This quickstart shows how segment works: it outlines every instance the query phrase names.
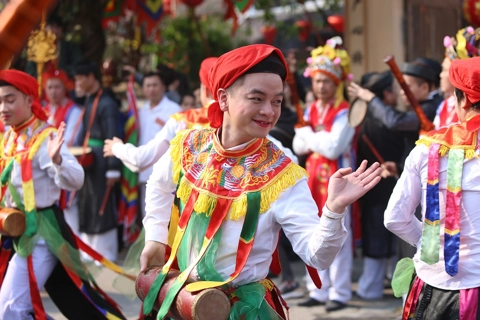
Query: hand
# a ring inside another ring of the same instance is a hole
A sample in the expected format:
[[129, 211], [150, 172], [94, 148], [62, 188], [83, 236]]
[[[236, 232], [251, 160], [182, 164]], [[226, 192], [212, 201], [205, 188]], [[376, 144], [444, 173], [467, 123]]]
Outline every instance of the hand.
[[120, 178], [107, 178], [106, 182], [107, 186], [108, 187], [113, 188], [117, 182], [118, 183], [120, 180]]
[[123, 144], [123, 141], [120, 139], [116, 137], [113, 137], [113, 139], [107, 139], [104, 141], [104, 145], [103, 149], [104, 157], [109, 157], [114, 156], [112, 149], [114, 144], [121, 143]]
[[391, 161], [387, 161], [381, 165], [382, 170], [381, 177], [383, 178], [394, 177], [398, 178], [398, 171], [396, 163]]
[[306, 126], [299, 128], [295, 128], [295, 136], [300, 138], [303, 140], [307, 140], [311, 138], [315, 133], [311, 127], [312, 126]]
[[348, 93], [348, 95], [351, 99], [358, 98], [367, 102], [371, 101], [375, 96], [375, 94], [368, 90], [363, 88], [355, 83], [351, 82], [347, 89]]
[[166, 245], [155, 241], [147, 241], [143, 250], [141, 254], [140, 259], [141, 272], [145, 272], [148, 267], [155, 266], [160, 266], [162, 267], [165, 263], [165, 255]]
[[65, 122], [62, 122], [59, 127], [56, 136], [54, 137], [53, 133], [50, 133], [49, 139], [47, 143], [47, 146], [48, 154], [54, 164], [59, 165], [61, 164], [62, 160], [62, 158], [60, 154], [61, 147], [64, 142], [63, 138], [66, 125]]
[[130, 73], [130, 75], [134, 75], [136, 72], [136, 71], [135, 67], [128, 65], [124, 65], [122, 69]]
[[382, 170], [380, 167], [379, 163], [376, 162], [367, 169], [367, 162], [365, 159], [358, 169], [354, 172], [349, 168], [338, 169], [330, 178], [328, 186], [328, 196], [326, 205], [329, 210], [335, 213], [341, 213], [345, 212], [347, 206], [351, 204], [357, 200], [376, 185], [381, 180], [380, 175]]

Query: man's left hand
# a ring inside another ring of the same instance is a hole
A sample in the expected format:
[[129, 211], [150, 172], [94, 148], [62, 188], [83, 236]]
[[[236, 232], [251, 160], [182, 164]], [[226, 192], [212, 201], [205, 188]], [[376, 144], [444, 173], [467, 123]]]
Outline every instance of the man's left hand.
[[59, 127], [56, 136], [54, 137], [53, 133], [50, 134], [49, 139], [47, 145], [48, 154], [54, 164], [59, 165], [61, 164], [62, 160], [62, 158], [60, 154], [61, 147], [64, 142], [64, 134], [66, 125], [65, 122], [62, 122]]
[[347, 206], [351, 204], [360, 198], [377, 184], [381, 179], [380, 175], [382, 171], [378, 162], [376, 162], [367, 169], [367, 162], [365, 159], [358, 169], [353, 173], [351, 168], [341, 168], [330, 177], [328, 187], [328, 196], [326, 205], [329, 210], [335, 213], [341, 213], [345, 212]]

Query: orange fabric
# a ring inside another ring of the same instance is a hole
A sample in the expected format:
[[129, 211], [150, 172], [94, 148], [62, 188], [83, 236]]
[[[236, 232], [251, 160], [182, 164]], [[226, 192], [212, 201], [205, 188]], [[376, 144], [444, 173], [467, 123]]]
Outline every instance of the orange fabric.
[[24, 72], [16, 70], [0, 70], [0, 81], [4, 81], [10, 84], [25, 94], [33, 97], [32, 111], [35, 116], [39, 119], [43, 121], [47, 121], [48, 117], [47, 113], [42, 109], [38, 96], [38, 85], [37, 80], [33, 77]]
[[474, 58], [459, 60], [453, 60], [449, 72], [449, 77], [450, 81], [454, 87], [459, 89], [463, 91], [470, 102], [474, 104], [480, 101], [480, 57], [474, 57]]
[[[220, 109], [217, 93], [220, 88], [225, 89], [229, 87], [239, 78], [250, 69], [274, 52], [277, 54], [288, 72], [288, 67], [285, 59], [281, 51], [277, 48], [269, 45], [261, 44], [255, 44], [238, 48], [228, 52], [219, 57], [217, 61], [210, 71], [209, 76], [209, 82], [211, 87], [213, 98], [216, 101], [209, 106], [208, 117], [212, 128], [219, 128], [223, 122], [223, 113]], [[286, 78], [281, 80], [285, 82]]]
[[475, 148], [477, 141], [477, 133], [480, 128], [480, 115], [477, 115], [464, 122], [447, 127], [442, 128], [438, 130], [427, 133], [422, 139], [432, 143], [437, 143], [450, 147], [454, 146], [459, 147], [461, 146], [468, 149], [472, 149]]
[[201, 64], [200, 67], [199, 75], [201, 83], [206, 87], [207, 91], [210, 95], [212, 94], [211, 89], [211, 87], [208, 78], [209, 73], [213, 66], [216, 62], [218, 59], [218, 57], [211, 57], [204, 59]]

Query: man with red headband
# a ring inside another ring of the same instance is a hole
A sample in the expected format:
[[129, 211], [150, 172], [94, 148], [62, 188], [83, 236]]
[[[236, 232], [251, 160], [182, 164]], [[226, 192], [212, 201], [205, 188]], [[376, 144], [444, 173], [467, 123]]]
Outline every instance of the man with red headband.
[[[61, 189], [73, 191], [81, 188], [84, 180], [84, 171], [64, 144], [65, 123], [60, 125], [58, 131], [46, 123], [47, 117], [38, 100], [38, 85], [35, 79], [25, 73], [14, 70], [1, 70], [0, 75], [0, 116], [3, 123], [11, 127], [0, 144], [1, 200], [1, 208], [15, 208], [23, 212], [25, 216], [26, 227], [23, 234], [13, 238], [2, 235], [0, 257], [0, 319], [32, 319], [32, 313], [36, 319], [47, 319], [39, 292], [44, 286], [52, 299], [67, 318], [104, 319], [110, 316], [123, 317], [117, 307], [90, 284], [90, 276], [86, 268], [81, 262], [75, 241], [65, 221], [62, 210], [57, 206]], [[14, 247], [15, 253], [9, 262], [10, 252]]]
[[62, 70], [58, 69], [56, 70], [52, 70], [43, 74], [43, 85], [48, 103], [45, 108], [49, 114], [48, 122], [57, 128], [61, 125], [61, 121], [66, 123], [64, 138], [68, 147], [78, 144], [77, 137], [81, 127], [81, 122], [82, 110], [74, 101], [69, 98], [69, 91], [74, 90], [74, 84], [68, 77], [67, 73]]
[[[479, 301], [480, 273], [480, 210], [478, 203], [480, 192], [479, 132], [480, 126], [480, 57], [452, 61], [449, 73], [450, 81], [453, 86], [459, 123], [430, 132], [423, 137], [407, 158], [404, 170], [394, 190], [385, 213], [385, 226], [404, 240], [418, 248], [414, 258], [401, 260], [397, 266], [392, 284], [396, 297], [409, 292], [405, 305], [403, 319], [478, 319], [480, 315]], [[415, 209], [421, 202], [423, 219], [419, 221], [414, 215]]]
[[[348, 111], [349, 105], [343, 96], [344, 82], [350, 76], [350, 60], [347, 52], [342, 47], [342, 41], [338, 36], [329, 40], [326, 45], [312, 51], [312, 56], [308, 60], [309, 65], [305, 72], [305, 76], [312, 78], [312, 88], [317, 98], [316, 102], [308, 108], [308, 121], [310, 125], [303, 128], [297, 129], [293, 142], [294, 151], [299, 155], [308, 155], [306, 169], [309, 174], [309, 186], [319, 210], [324, 207], [327, 200], [327, 191], [329, 180], [338, 169], [356, 165], [351, 145], [355, 130], [348, 125]], [[326, 311], [333, 311], [344, 308], [351, 298], [351, 268], [353, 260], [350, 214], [348, 212], [345, 225], [350, 235], [329, 269], [318, 272], [324, 283], [322, 289], [317, 289], [311, 279], [307, 278], [307, 288], [309, 292], [309, 298], [298, 305], [308, 307], [326, 304]]]
[[[287, 315], [284, 309], [278, 291], [270, 280], [266, 279], [281, 227], [292, 243], [294, 249], [307, 264], [318, 269], [327, 269], [348, 235], [342, 223], [346, 207], [379, 182], [380, 171], [378, 163], [366, 170], [366, 162], [353, 174], [350, 168], [339, 170], [330, 179], [329, 196], [321, 218], [318, 217], [318, 208], [310, 195], [305, 171], [294, 163], [274, 144], [265, 138], [279, 118], [287, 69], [286, 61], [280, 50], [268, 45], [252, 45], [239, 48], [222, 55], [210, 71], [209, 79], [214, 100], [208, 111], [211, 129], [182, 131], [171, 141], [170, 149], [156, 164], [147, 185], [146, 216], [144, 220], [146, 243], [141, 258], [142, 271], [151, 266], [165, 266], [144, 301], [144, 314], [150, 313], [157, 294], [173, 261], [177, 260], [181, 273], [173, 286], [182, 285], [188, 276], [199, 280], [186, 286], [186, 290], [195, 291], [213, 287], [222, 288], [232, 300], [230, 319], [250, 318], [255, 319], [286, 319]], [[163, 303], [157, 316], [163, 320], [170, 307], [169, 303]], [[175, 297], [179, 290], [169, 290], [166, 301]], [[168, 245], [169, 259], [164, 263]]]

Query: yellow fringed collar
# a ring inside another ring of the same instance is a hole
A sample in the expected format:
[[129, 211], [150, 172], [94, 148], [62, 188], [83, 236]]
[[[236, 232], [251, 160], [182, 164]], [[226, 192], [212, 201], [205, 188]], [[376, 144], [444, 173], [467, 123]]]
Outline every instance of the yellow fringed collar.
[[173, 172], [174, 182], [179, 185], [177, 192], [177, 196], [184, 204], [188, 199], [193, 189], [198, 191], [199, 195], [194, 208], [195, 212], [208, 212], [216, 203], [218, 198], [233, 199], [230, 216], [233, 221], [245, 216], [247, 203], [247, 192], [261, 192], [260, 212], [265, 213], [282, 192], [296, 184], [299, 179], [306, 176], [305, 170], [292, 162], [283, 152], [267, 139], [257, 139], [253, 141], [242, 151], [226, 151], [220, 146], [214, 129], [199, 130], [185, 131], [178, 134], [171, 144], [171, 155], [174, 165]]
[[428, 147], [432, 144], [440, 144], [439, 155], [444, 157], [450, 149], [460, 149], [465, 150], [465, 158], [468, 159], [475, 157], [475, 152], [478, 146], [478, 131], [480, 128], [480, 115], [471, 118], [461, 123], [442, 128], [438, 130], [429, 132], [423, 137], [416, 142], [417, 145], [422, 144]]

